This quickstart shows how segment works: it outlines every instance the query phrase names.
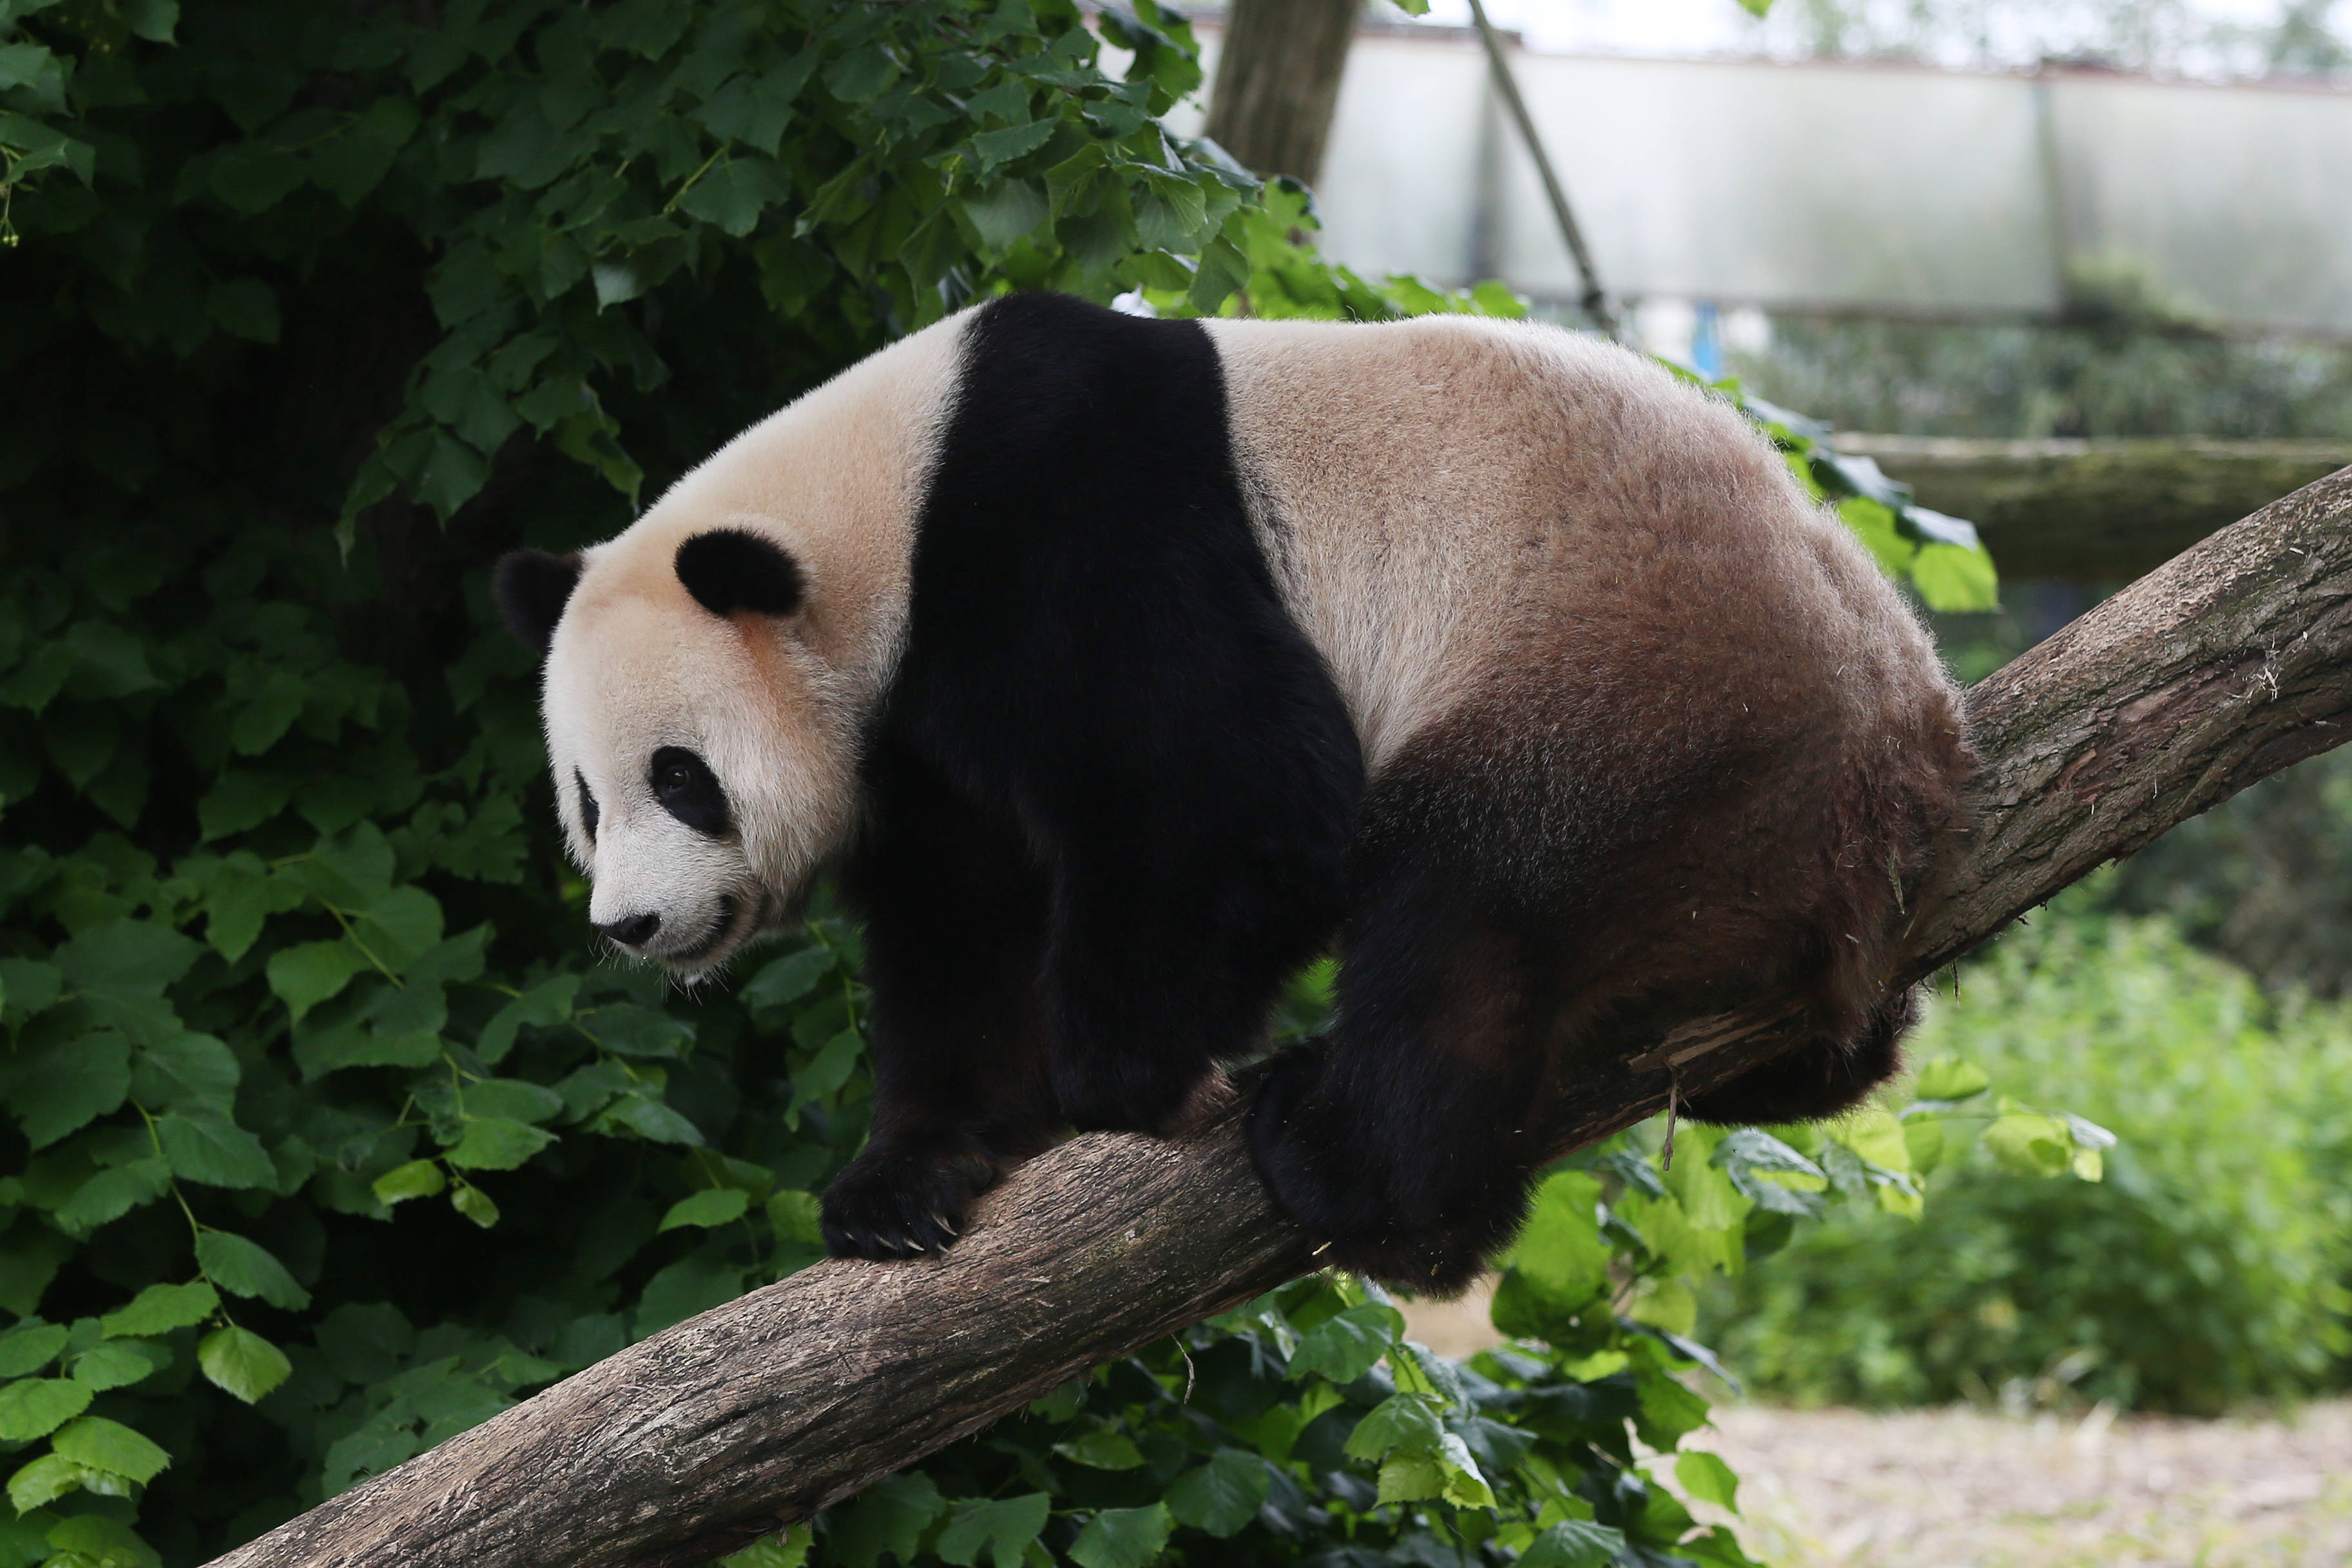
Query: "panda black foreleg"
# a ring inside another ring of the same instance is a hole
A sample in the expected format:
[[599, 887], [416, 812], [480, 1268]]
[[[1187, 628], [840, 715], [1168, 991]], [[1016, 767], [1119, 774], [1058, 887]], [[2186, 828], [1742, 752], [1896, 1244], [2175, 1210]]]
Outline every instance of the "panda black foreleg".
[[1403, 878], [1353, 924], [1340, 975], [1339, 1019], [1325, 1039], [1277, 1060], [1253, 1103], [1249, 1144], [1257, 1168], [1285, 1211], [1324, 1243], [1333, 1264], [1433, 1294], [1453, 1294], [1467, 1285], [1524, 1221], [1532, 1172], [1530, 1114], [1540, 1109], [1538, 1064], [1528, 1043], [1531, 977], [1520, 940], [1502, 925], [1448, 915], [1443, 893]]
[[1218, 1082], [1219, 1064], [1260, 1049], [1273, 1002], [1287, 976], [1314, 955], [1328, 936], [1323, 899], [1302, 904], [1250, 885], [1246, 872], [1235, 870], [1221, 908], [1193, 898], [1166, 878], [1136, 875], [1067, 884], [1062, 889], [1050, 959], [1053, 1024], [1050, 1070], [1055, 1100], [1065, 1118], [1078, 1130], [1130, 1130], [1166, 1134], [1181, 1130], [1203, 1090]]
[[1046, 896], [1016, 834], [916, 769], [898, 768], [876, 789], [876, 824], [851, 867], [850, 888], [866, 915], [866, 978], [872, 997], [867, 1037], [876, 1092], [868, 1143], [826, 1189], [822, 1226], [833, 1255], [884, 1259], [943, 1249], [961, 1230], [969, 1203], [1012, 1166], [1051, 1144], [1055, 1120], [1045, 1061], [1045, 1022], [1039, 982], [1045, 940]]

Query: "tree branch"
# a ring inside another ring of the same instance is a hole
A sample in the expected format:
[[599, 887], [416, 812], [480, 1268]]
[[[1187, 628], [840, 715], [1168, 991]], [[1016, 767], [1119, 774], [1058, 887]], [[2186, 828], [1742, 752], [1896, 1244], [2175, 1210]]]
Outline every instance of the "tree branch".
[[[830, 1260], [663, 1332], [218, 1560], [215, 1568], [689, 1568], [840, 1500], [1095, 1365], [1249, 1298], [1314, 1267], [1308, 1240], [1272, 1209], [1228, 1118], [1181, 1144], [1103, 1134], [1077, 1138], [1031, 1163], [983, 1202], [972, 1231], [944, 1258], [890, 1263]], [[2176, 822], [2352, 732], [2352, 468], [2257, 512], [2153, 573], [1977, 687], [1969, 706], [1984, 767], [1972, 789], [1977, 816], [1955, 883], [1914, 936], [1916, 976], [1950, 960], [2106, 860], [2134, 852]], [[1559, 1121], [1563, 1148], [1604, 1136], [1664, 1107], [1671, 1071], [1695, 1094], [1772, 1053], [1770, 1032], [1689, 1034], [1581, 1087]]]

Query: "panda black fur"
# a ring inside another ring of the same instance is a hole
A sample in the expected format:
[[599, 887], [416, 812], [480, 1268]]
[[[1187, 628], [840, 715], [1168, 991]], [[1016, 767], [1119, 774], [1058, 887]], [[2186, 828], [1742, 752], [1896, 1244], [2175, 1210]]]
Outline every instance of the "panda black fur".
[[1175, 1130], [1256, 1047], [1285, 976], [1337, 945], [1339, 1012], [1329, 1036], [1274, 1063], [1250, 1113], [1251, 1150], [1277, 1200], [1345, 1266], [1428, 1290], [1460, 1286], [1517, 1226], [1564, 1085], [1689, 1018], [1788, 1000], [1809, 1042], [1685, 1109], [1708, 1120], [1785, 1120], [1843, 1109], [1892, 1071], [1911, 998], [1889, 985], [1906, 915], [1928, 891], [1969, 764], [1955, 692], [1918, 625], [1856, 544], [1737, 413], [1625, 351], [1545, 328], [1441, 318], [1383, 326], [1139, 320], [1053, 295], [987, 303], [892, 347], [737, 439], [619, 537], [569, 561], [525, 551], [501, 563], [500, 608], [547, 659], [547, 729], [567, 829], [595, 884], [591, 919], [626, 948], [698, 977], [783, 919], [820, 868], [835, 863], [866, 915], [877, 1097], [871, 1140], [824, 1197], [832, 1249], [870, 1258], [935, 1249], [953, 1239], [971, 1197], [1069, 1127]]

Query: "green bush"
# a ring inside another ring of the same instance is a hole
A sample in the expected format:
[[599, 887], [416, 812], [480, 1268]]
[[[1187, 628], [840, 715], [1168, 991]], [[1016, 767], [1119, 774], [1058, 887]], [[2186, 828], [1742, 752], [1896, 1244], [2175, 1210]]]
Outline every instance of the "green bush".
[[2121, 866], [2105, 886], [2108, 905], [2125, 912], [2166, 914], [2187, 938], [2246, 967], [2275, 996], [2299, 988], [2334, 998], [2352, 990], [2352, 753], [2338, 749], [2298, 764], [2188, 821]]
[[2071, 894], [1962, 970], [1959, 996], [1939, 995], [1910, 1049], [1919, 1061], [1956, 1051], [2020, 1094], [2081, 1110], [2118, 1134], [2102, 1183], [2053, 1182], [2000, 1168], [1981, 1144], [1956, 1156], [1920, 1223], [1849, 1212], [1800, 1233], [1788, 1249], [1711, 1299], [1707, 1321], [1731, 1361], [1765, 1393], [1806, 1403], [1921, 1404], [1970, 1397], [2109, 1399], [2126, 1406], [2211, 1415], [2248, 1400], [2296, 1396], [2328, 1385], [2341, 1375], [2352, 1236], [2352, 1009], [2292, 1000], [2273, 1005], [2244, 973], [2187, 945], [2163, 921], [2100, 915], [2096, 889]]

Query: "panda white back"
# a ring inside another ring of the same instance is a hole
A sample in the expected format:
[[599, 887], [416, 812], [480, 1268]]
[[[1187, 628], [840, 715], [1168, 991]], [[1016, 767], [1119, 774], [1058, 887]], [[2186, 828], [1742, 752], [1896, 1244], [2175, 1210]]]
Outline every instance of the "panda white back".
[[1736, 669], [1796, 632], [1821, 643], [1805, 656], [1865, 664], [1885, 679], [1903, 667], [1936, 672], [1933, 649], [1850, 533], [1801, 491], [1783, 460], [1748, 420], [1643, 358], [1590, 337], [1534, 324], [1445, 315], [1378, 326], [1223, 319], [1207, 324], [1223, 366], [1236, 458], [1254, 526], [1291, 611], [1329, 664], [1375, 776], [1409, 739], [1444, 719], [1496, 674], [1574, 655], [1555, 633], [1563, 621], [1609, 624], [1620, 637], [1723, 652]]

